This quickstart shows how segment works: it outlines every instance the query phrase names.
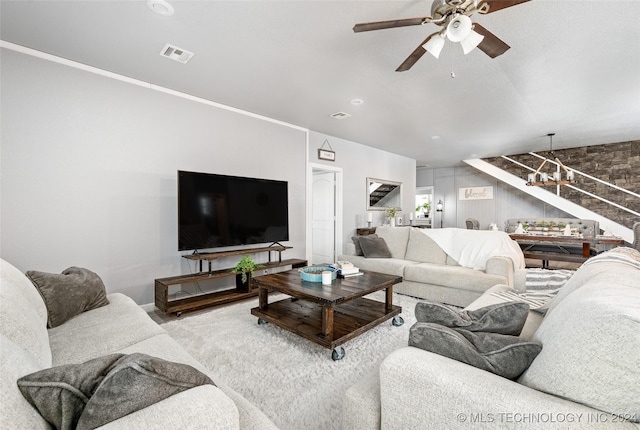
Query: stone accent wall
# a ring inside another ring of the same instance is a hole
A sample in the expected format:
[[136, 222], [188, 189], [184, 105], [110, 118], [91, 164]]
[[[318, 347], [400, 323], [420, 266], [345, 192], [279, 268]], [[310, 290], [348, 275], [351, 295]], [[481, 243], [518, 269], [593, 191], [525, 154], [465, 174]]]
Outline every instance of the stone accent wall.
[[[633, 141], [565, 149], [554, 150], [555, 154], [560, 160], [566, 166], [640, 195], [640, 140]], [[639, 217], [575, 190], [567, 186], [563, 185], [560, 192], [561, 196], [629, 228], [636, 222], [640, 221]], [[640, 198], [625, 193], [577, 174], [575, 187], [604, 198], [622, 206], [640, 213]], [[532, 172], [500, 157], [484, 159], [488, 162], [526, 180], [527, 175]], [[508, 155], [508, 157], [535, 169], [541, 164], [542, 160], [529, 154]], [[555, 170], [555, 164], [547, 163], [542, 170], [550, 174]], [[555, 186], [548, 186], [548, 191], [555, 192]], [[536, 152], [542, 156], [546, 156], [548, 151]]]

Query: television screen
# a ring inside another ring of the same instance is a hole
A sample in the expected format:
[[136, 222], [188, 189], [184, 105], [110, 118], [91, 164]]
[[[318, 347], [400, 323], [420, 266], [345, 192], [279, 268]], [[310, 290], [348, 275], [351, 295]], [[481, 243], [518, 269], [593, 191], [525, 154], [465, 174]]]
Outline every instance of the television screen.
[[211, 248], [285, 241], [289, 240], [288, 221], [288, 183], [284, 181], [239, 177], [182, 171], [178, 171], [178, 226], [179, 250], [198, 250]]

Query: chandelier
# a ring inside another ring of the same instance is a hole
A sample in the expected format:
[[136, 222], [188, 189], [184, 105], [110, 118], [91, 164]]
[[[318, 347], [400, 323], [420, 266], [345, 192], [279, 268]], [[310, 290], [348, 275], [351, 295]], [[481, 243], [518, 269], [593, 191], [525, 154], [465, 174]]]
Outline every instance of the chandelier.
[[[550, 145], [549, 151], [546, 157], [535, 172], [536, 173], [529, 173], [526, 185], [531, 186], [540, 186], [563, 185], [575, 183], [574, 172], [568, 169], [558, 158], [555, 154], [552, 148], [552, 139], [555, 133], [549, 133]], [[545, 172], [540, 172], [541, 170], [548, 161], [557, 163], [558, 167], [557, 170], [550, 175]], [[565, 179], [562, 179], [562, 174], [561, 169], [565, 172]]]

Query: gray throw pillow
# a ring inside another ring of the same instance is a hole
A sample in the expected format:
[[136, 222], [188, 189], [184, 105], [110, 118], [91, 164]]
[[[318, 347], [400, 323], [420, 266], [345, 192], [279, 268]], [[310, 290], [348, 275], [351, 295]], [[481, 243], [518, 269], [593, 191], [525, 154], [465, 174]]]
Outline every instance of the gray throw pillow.
[[474, 310], [462, 310], [437, 302], [424, 301], [416, 304], [415, 309], [415, 315], [418, 322], [434, 323], [453, 328], [460, 328], [474, 332], [489, 332], [516, 336], [520, 334], [528, 316], [530, 306], [526, 303], [516, 302], [498, 303]]
[[361, 247], [365, 258], [391, 258], [391, 253], [384, 239], [379, 237], [372, 237], [370, 235], [361, 237], [359, 241]]
[[43, 299], [47, 309], [48, 317], [48, 328], [55, 328], [80, 313], [109, 304], [106, 294], [105, 287], [100, 277], [95, 273], [86, 269], [71, 266], [60, 274], [55, 274], [36, 271], [27, 271], [26, 275], [36, 287]]
[[208, 377], [189, 365], [171, 362], [139, 353], [129, 355], [114, 354], [94, 359], [81, 364], [64, 365], [42, 370], [20, 378], [17, 383], [24, 397], [36, 408], [43, 418], [57, 429], [94, 429], [181, 392], [197, 386], [208, 384], [215, 385]]
[[[360, 238], [361, 238], [366, 236], [355, 236], [351, 238], [354, 244], [357, 257], [358, 256], [364, 256], [362, 248], [360, 244]], [[378, 234], [371, 234], [369, 235], [365, 237], [379, 237], [376, 235]]]
[[410, 328], [409, 345], [447, 357], [510, 379], [515, 379], [526, 370], [543, 348], [540, 343], [529, 341], [522, 341], [519, 337], [494, 333], [472, 332], [462, 329], [445, 327], [438, 324], [417, 322]]

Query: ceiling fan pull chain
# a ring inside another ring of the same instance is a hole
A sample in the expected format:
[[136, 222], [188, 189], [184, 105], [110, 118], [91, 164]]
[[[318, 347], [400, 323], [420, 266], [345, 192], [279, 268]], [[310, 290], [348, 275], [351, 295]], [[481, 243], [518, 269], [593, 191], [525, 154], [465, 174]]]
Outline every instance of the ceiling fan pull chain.
[[451, 71], [450, 75], [453, 80], [456, 76], [454, 69], [455, 67], [455, 54], [454, 52], [452, 56], [451, 54]]

